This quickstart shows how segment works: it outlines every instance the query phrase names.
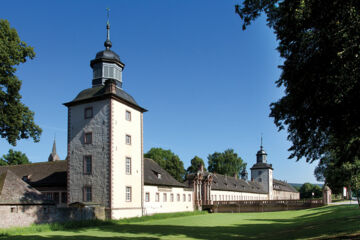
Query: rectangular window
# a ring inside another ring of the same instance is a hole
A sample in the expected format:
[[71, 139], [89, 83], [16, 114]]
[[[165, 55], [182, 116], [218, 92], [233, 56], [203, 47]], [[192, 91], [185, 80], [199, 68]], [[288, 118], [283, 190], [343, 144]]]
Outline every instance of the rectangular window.
[[61, 203], [67, 203], [67, 192], [62, 192], [61, 195]]
[[186, 202], [186, 196], [187, 195], [183, 194], [183, 202]]
[[177, 200], [179, 203], [180, 199], [180, 194], [177, 194]]
[[151, 193], [147, 192], [145, 194], [145, 201], [148, 202], [150, 201], [150, 194]]
[[53, 194], [51, 192], [47, 192], [46, 194], [45, 192], [46, 199], [51, 200], [53, 200]]
[[170, 201], [173, 202], [174, 200], [174, 194], [172, 192], [170, 196]]
[[93, 117], [93, 108], [91, 107], [87, 107], [89, 108], [85, 108], [84, 113], [84, 117], [85, 119], [89, 119]]
[[126, 162], [125, 160], [126, 167], [125, 165], [126, 173], [127, 174], [131, 174], [131, 158], [130, 157], [126, 157]]
[[131, 195], [131, 187], [128, 187], [127, 185], [126, 190], [126, 200], [127, 202], [131, 202], [131, 198], [132, 200]]
[[191, 194], [188, 194], [188, 201], [191, 202]]
[[11, 207], [10, 212], [13, 213], [17, 213], [18, 211], [17, 212], [18, 208], [16, 207]]
[[59, 193], [58, 192], [54, 192], [54, 202], [57, 204], [59, 204], [60, 196], [59, 198]]
[[131, 121], [131, 112], [130, 111], [126, 111], [125, 118], [126, 116], [126, 120]]
[[126, 143], [127, 145], [131, 145], [131, 136], [130, 135], [126, 135]]
[[163, 202], [167, 202], [167, 193], [163, 193]]
[[158, 202], [159, 202], [159, 193], [156, 193], [155, 197], [155, 201]]
[[84, 174], [92, 174], [92, 157], [91, 155], [87, 155], [85, 156], [84, 157], [84, 166], [83, 171], [84, 169]]
[[92, 200], [92, 190], [91, 186], [87, 186], [83, 188], [83, 195], [84, 193], [83, 198], [84, 202], [91, 202]]
[[88, 132], [84, 134], [84, 143], [87, 144], [92, 144], [92, 132]]

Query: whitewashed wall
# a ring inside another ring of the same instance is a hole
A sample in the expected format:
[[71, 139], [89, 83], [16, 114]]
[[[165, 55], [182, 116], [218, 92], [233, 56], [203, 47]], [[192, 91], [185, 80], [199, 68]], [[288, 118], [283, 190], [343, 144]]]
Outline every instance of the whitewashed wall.
[[[141, 112], [115, 100], [111, 100], [112, 102], [112, 173], [112, 218], [114, 219], [134, 217], [142, 215], [141, 192], [142, 188], [142, 153]], [[126, 174], [125, 163], [126, 156], [131, 158], [131, 174]], [[131, 201], [126, 201], [126, 196], [125, 194], [127, 186], [131, 188]], [[131, 112], [131, 120], [129, 121], [125, 119], [126, 111]], [[131, 145], [126, 144], [126, 135], [131, 135]]]
[[[144, 188], [144, 215], [151, 215], [157, 213], [181, 212], [188, 211], [194, 211], [194, 198], [192, 189], [187, 189], [179, 187], [165, 187], [145, 185]], [[149, 193], [150, 197], [149, 202], [145, 201], [145, 193]], [[159, 201], [156, 201], [156, 196], [157, 192], [159, 195]], [[175, 195], [174, 196], [174, 202], [171, 201], [171, 194]], [[180, 200], [179, 202], [176, 195], [180, 194]], [[166, 194], [167, 198], [164, 202], [164, 194]], [[184, 202], [184, 198], [183, 200], [184, 193], [186, 198]], [[188, 197], [191, 196], [191, 199]]]
[[268, 200], [268, 194], [263, 194], [253, 193], [243, 192], [223, 191], [215, 190], [211, 190], [211, 194], [210, 192], [212, 202], [213, 201], [223, 201], [242, 200]]
[[273, 190], [273, 200], [296, 200], [300, 199], [300, 193], [290, 192], [283, 191]]

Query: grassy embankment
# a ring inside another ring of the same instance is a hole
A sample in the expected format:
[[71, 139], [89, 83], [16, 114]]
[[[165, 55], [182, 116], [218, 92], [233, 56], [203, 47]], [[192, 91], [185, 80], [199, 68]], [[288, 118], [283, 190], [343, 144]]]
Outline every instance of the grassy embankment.
[[331, 206], [305, 210], [261, 213], [207, 214], [196, 213], [164, 214], [147, 217], [116, 221], [109, 221], [105, 222], [99, 221], [72, 224], [51, 224], [34, 226], [27, 228], [0, 231], [0, 239], [10, 239], [19, 240], [26, 239], [47, 240], [60, 239], [81, 240], [120, 239], [239, 239], [300, 239], [319, 238], [360, 239], [360, 208], [356, 205], [342, 205], [340, 206]]

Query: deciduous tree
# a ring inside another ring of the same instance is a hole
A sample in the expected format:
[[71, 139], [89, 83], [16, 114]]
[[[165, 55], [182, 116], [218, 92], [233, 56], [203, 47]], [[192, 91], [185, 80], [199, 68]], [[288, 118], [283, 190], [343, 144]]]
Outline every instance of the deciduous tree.
[[184, 180], [185, 171], [183, 162], [181, 161], [179, 157], [170, 150], [165, 150], [161, 148], [152, 148], [144, 155], [146, 158], [150, 158], [152, 159], [156, 162], [171, 175], [177, 180], [182, 183]]
[[21, 101], [21, 96], [19, 92], [21, 87], [21, 81], [15, 76], [16, 68], [15, 66], [25, 62], [28, 59], [33, 59], [35, 55], [32, 47], [28, 46], [25, 42], [21, 41], [15, 29], [10, 27], [9, 21], [0, 19], [0, 136], [8, 141], [12, 145], [16, 145], [17, 140], [31, 138], [36, 142], [38, 142], [42, 131], [39, 126], [34, 123], [34, 113], [26, 106]]
[[216, 152], [208, 156], [208, 169], [210, 172], [214, 172], [225, 175], [232, 176], [237, 175], [235, 176], [239, 177], [241, 171], [245, 168], [246, 168], [246, 163], [242, 160], [243, 159], [236, 154], [233, 149], [228, 149], [221, 153], [217, 152]]
[[0, 165], [4, 166], [5, 165], [18, 165], [31, 163], [25, 154], [20, 151], [14, 151], [13, 149], [9, 149], [8, 154], [2, 156], [2, 158], [0, 158]]
[[236, 6], [236, 11], [243, 21], [243, 30], [262, 13], [266, 14], [268, 26], [274, 30], [279, 44], [277, 49], [284, 61], [280, 67], [282, 71], [280, 77], [277, 81], [277, 87], [285, 87], [285, 95], [279, 100], [271, 104], [271, 115], [279, 130], [288, 129], [288, 139], [292, 142], [290, 158], [300, 159], [304, 157], [309, 162], [320, 159], [329, 151], [334, 148], [339, 148], [341, 152], [340, 162], [354, 162], [360, 155], [360, 93], [360, 4], [358, 0], [329, 0], [244, 0], [242, 4]]
[[195, 173], [198, 171], [201, 165], [204, 166], [204, 170], [206, 171], [205, 165], [203, 159], [197, 156], [195, 156], [191, 161], [191, 165], [187, 168], [186, 173], [186, 174]]

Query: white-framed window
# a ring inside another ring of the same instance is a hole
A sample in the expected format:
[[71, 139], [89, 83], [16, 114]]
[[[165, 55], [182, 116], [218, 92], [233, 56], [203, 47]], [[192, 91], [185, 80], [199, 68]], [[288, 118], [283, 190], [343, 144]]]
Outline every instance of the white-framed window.
[[180, 194], [177, 194], [177, 201], [180, 202]]
[[191, 194], [188, 194], [188, 201], [191, 202]]
[[183, 194], [183, 202], [186, 202], [186, 196], [187, 195]]
[[174, 202], [174, 194], [172, 192], [170, 195], [170, 201], [173, 202]]
[[127, 110], [126, 110], [125, 114], [125, 118], [127, 121], [131, 121], [131, 112]]
[[130, 157], [126, 157], [125, 164], [125, 166], [126, 174], [131, 174], [131, 158]]
[[131, 135], [128, 135], [127, 133], [126, 137], [125, 141], [126, 139], [126, 144], [129, 145], [131, 145]]
[[131, 194], [132, 190], [133, 189], [129, 186], [126, 186], [126, 192], [125, 197], [126, 195], [125, 199], [126, 198], [125, 200], [128, 202], [131, 202], [132, 198]]
[[147, 192], [145, 194], [145, 201], [148, 202], [150, 201], [150, 194], [151, 193]]
[[163, 193], [163, 202], [167, 202], [167, 193]]
[[156, 193], [155, 197], [155, 201], [158, 202], [159, 202], [159, 197], [160, 199], [159, 194], [160, 193]]

